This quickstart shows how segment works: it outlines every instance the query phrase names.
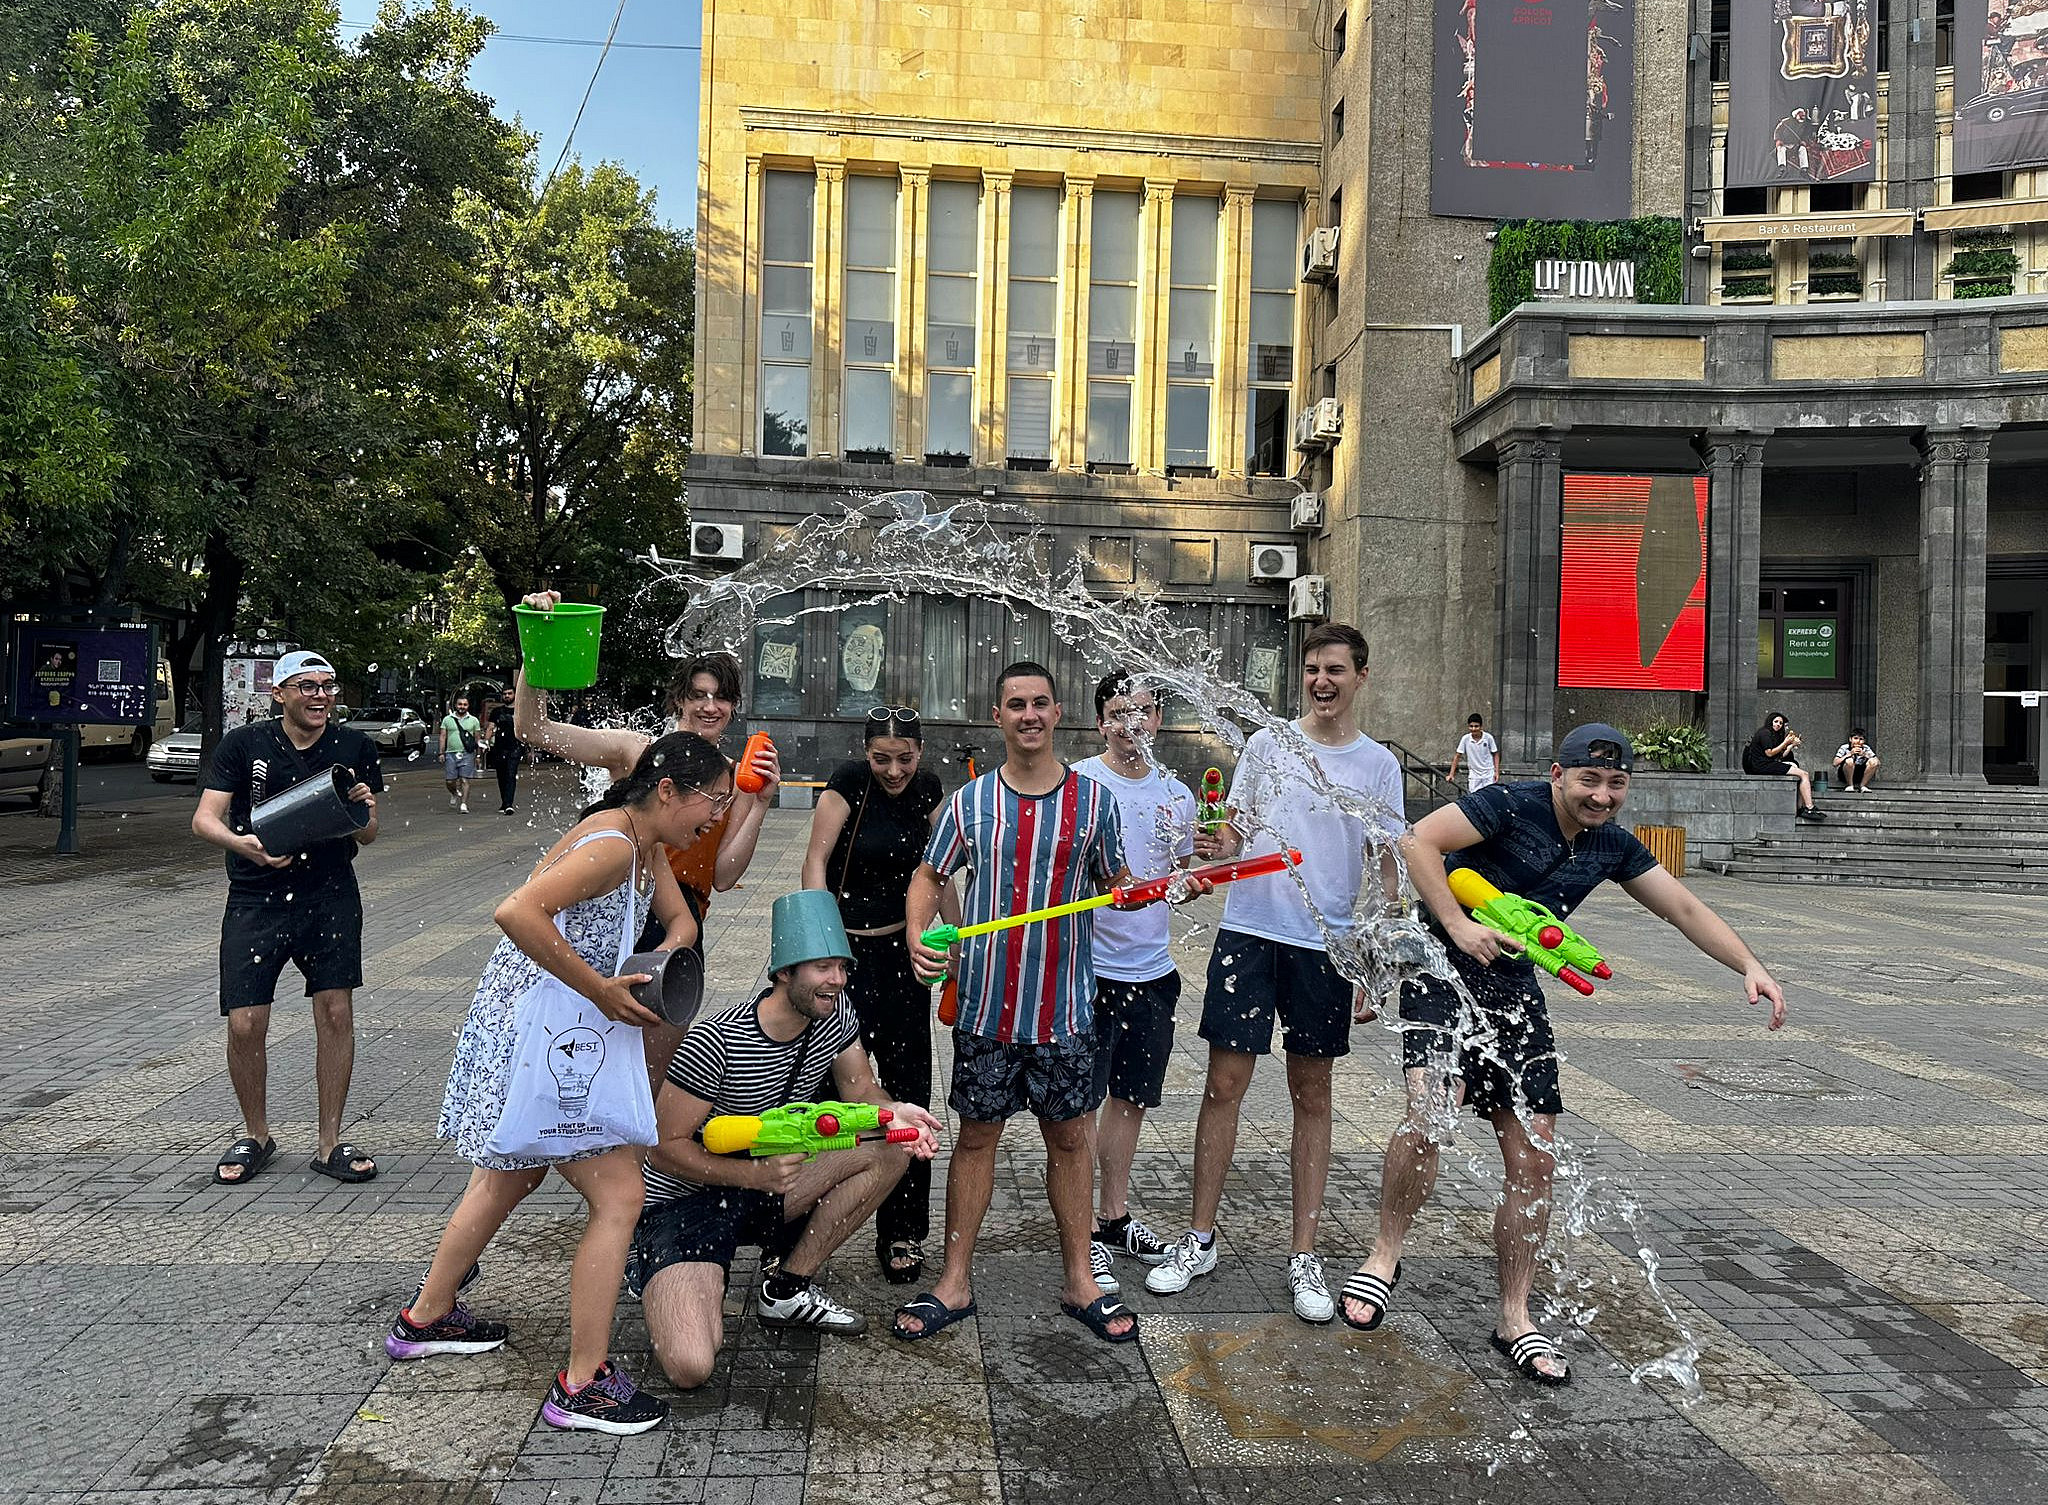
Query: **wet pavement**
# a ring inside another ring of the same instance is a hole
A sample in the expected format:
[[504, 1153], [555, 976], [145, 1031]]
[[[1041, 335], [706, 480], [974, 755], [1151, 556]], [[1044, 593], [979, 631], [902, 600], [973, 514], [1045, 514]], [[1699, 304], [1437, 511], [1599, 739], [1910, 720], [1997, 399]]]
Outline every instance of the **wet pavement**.
[[[1566, 1134], [1586, 1151], [1598, 1208], [1638, 1203], [1671, 1310], [1649, 1298], [1632, 1234], [1612, 1214], [1574, 1243], [1576, 1385], [1533, 1390], [1491, 1348], [1490, 1188], [1454, 1154], [1411, 1243], [1393, 1315], [1376, 1334], [1303, 1326], [1287, 1310], [1287, 1101], [1277, 1067], [1255, 1079], [1222, 1215], [1222, 1265], [1178, 1298], [1149, 1297], [1134, 1263], [1120, 1266], [1143, 1341], [1111, 1348], [1056, 1311], [1057, 1264], [1035, 1133], [1006, 1140], [976, 1283], [981, 1317], [911, 1348], [880, 1331], [895, 1299], [859, 1235], [830, 1271], [833, 1292], [877, 1320], [865, 1338], [822, 1340], [767, 1334], [751, 1316], [751, 1255], [735, 1266], [720, 1370], [659, 1432], [623, 1440], [551, 1432], [535, 1412], [566, 1343], [567, 1271], [581, 1205], [557, 1182], [516, 1213], [489, 1253], [472, 1304], [514, 1328], [508, 1348], [480, 1359], [390, 1365], [381, 1334], [422, 1268], [467, 1173], [431, 1133], [455, 1030], [495, 936], [488, 913], [556, 832], [566, 785], [553, 770], [539, 776], [543, 816], [456, 815], [428, 780], [408, 780], [386, 801], [386, 837], [363, 855], [367, 969], [347, 1138], [378, 1153], [384, 1173], [360, 1188], [312, 1176], [312, 1036], [303, 1005], [287, 997], [274, 1014], [270, 1071], [279, 1159], [247, 1191], [210, 1184], [214, 1159], [236, 1133], [213, 977], [224, 877], [186, 830], [190, 801], [160, 801], [84, 823], [85, 857], [51, 858], [46, 822], [0, 823], [0, 1289], [20, 1390], [0, 1443], [0, 1500], [322, 1505], [446, 1501], [812, 1505], [844, 1501], [1395, 1501], [2034, 1502], [2048, 1496], [2048, 951], [2048, 903], [2005, 895], [1800, 891], [1705, 879], [1694, 886], [1748, 935], [1789, 988], [1792, 1025], [1771, 1037], [1722, 973], [1617, 893], [1580, 912], [1619, 975], [1594, 1001], [1552, 1001], [1565, 1052]], [[1335, 1156], [1320, 1248], [1336, 1285], [1370, 1243], [1381, 1150], [1399, 1109], [1390, 1032], [1365, 1027], [1337, 1074]], [[1184, 1223], [1202, 1060], [1193, 1033], [1208, 935], [1184, 943], [1183, 1034], [1133, 1176], [1133, 1209], [1165, 1232]], [[752, 874], [711, 913], [712, 985], [723, 998], [746, 995], [765, 958], [767, 904], [795, 882], [807, 818], [774, 814]], [[1702, 1402], [1627, 1372], [1679, 1342], [1674, 1316], [1701, 1343]], [[630, 1369], [664, 1393], [637, 1307], [623, 1305], [616, 1348]]]

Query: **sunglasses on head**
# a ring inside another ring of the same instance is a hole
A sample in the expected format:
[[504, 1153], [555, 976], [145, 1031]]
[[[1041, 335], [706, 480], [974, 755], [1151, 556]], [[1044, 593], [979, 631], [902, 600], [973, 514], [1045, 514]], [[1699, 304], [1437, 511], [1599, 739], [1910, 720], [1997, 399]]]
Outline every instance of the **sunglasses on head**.
[[906, 707], [876, 706], [867, 713], [867, 721], [875, 723], [883, 723], [892, 721], [915, 723], [920, 720], [917, 709]]
[[876, 706], [867, 713], [863, 739], [869, 742], [888, 736], [899, 736], [922, 742], [921, 721], [917, 710], [906, 707]]

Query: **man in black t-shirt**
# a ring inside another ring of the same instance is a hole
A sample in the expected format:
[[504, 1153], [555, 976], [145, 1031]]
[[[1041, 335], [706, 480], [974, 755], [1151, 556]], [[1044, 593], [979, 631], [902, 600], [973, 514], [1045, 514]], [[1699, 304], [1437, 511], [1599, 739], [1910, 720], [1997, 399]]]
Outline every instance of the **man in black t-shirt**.
[[1778, 984], [1731, 928], [1662, 867], [1634, 836], [1614, 823], [1629, 790], [1633, 754], [1625, 733], [1598, 723], [1574, 728], [1561, 745], [1548, 780], [1490, 785], [1430, 814], [1402, 839], [1402, 847], [1417, 892], [1435, 917], [1451, 966], [1470, 995], [1475, 1011], [1459, 1030], [1461, 1001], [1453, 987], [1432, 978], [1404, 986], [1400, 1000], [1409, 1112], [1385, 1151], [1379, 1235], [1370, 1257], [1345, 1285], [1339, 1311], [1348, 1325], [1365, 1330], [1378, 1327], [1390, 1305], [1406, 1234], [1435, 1180], [1439, 1149], [1431, 1119], [1462, 1102], [1490, 1120], [1503, 1155], [1503, 1194], [1493, 1220], [1502, 1300], [1492, 1343], [1534, 1383], [1568, 1384], [1569, 1371], [1557, 1344], [1536, 1329], [1528, 1311], [1538, 1249], [1548, 1235], [1555, 1118], [1562, 1110], [1555, 1042], [1533, 966], [1515, 944], [1471, 918], [1452, 895], [1446, 874], [1468, 866], [1501, 889], [1568, 916], [1599, 883], [1612, 879], [1648, 910], [1675, 926], [1698, 949], [1741, 975], [1748, 1002], [1769, 1001], [1773, 1031], [1784, 1023], [1785, 1002]]
[[[354, 1056], [352, 991], [362, 983], [362, 906], [352, 865], [357, 847], [375, 840], [378, 830], [375, 794], [384, 787], [376, 747], [368, 736], [330, 722], [339, 682], [328, 660], [304, 651], [287, 654], [277, 662], [272, 693], [283, 709], [280, 717], [229, 730], [216, 748], [192, 824], [195, 835], [225, 850], [230, 887], [222, 928], [220, 1009], [228, 1021], [228, 1066], [247, 1130], [219, 1161], [215, 1180], [233, 1186], [250, 1181], [276, 1152], [267, 1124], [267, 1031], [276, 984], [288, 960], [300, 969], [312, 1004], [316, 1036], [318, 1145], [311, 1169], [345, 1182], [367, 1181], [377, 1173], [375, 1159], [338, 1139]], [[252, 831], [251, 808], [337, 766], [351, 771], [346, 798], [369, 806], [368, 822], [352, 835], [311, 843], [302, 850], [272, 854]]]
[[500, 795], [500, 814], [514, 814], [516, 802], [518, 769], [523, 756], [523, 745], [516, 733], [515, 712], [509, 693], [504, 700], [489, 710], [486, 720], [492, 729], [488, 748]]

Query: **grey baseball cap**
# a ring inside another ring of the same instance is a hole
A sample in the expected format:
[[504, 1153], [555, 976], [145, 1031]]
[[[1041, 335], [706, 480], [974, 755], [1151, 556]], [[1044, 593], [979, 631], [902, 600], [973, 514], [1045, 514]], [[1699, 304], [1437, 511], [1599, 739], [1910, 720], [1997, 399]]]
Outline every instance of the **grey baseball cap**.
[[[1633, 771], [1633, 748], [1626, 734], [1614, 726], [1603, 723], [1591, 723], [1576, 727], [1567, 734], [1557, 751], [1556, 761], [1562, 768], [1589, 767]], [[1612, 743], [1620, 750], [1618, 755], [1593, 751], [1595, 743]]]

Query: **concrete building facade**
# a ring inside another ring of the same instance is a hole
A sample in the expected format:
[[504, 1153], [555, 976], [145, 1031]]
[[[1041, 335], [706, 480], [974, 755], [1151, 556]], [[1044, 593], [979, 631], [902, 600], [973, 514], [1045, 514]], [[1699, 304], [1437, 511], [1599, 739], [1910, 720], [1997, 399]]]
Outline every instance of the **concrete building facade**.
[[[1488, 715], [1513, 766], [1542, 766], [1562, 728], [1583, 719], [1695, 721], [1727, 769], [1767, 709], [1787, 709], [1816, 753], [1862, 723], [1899, 779], [2040, 782], [2048, 615], [2048, 169], [1955, 174], [1948, 0], [1875, 0], [1877, 175], [1868, 185], [1727, 188], [1729, 0], [1625, 0], [1634, 21], [1631, 214], [1676, 219], [1684, 231], [1684, 306], [1527, 303], [1488, 327], [1495, 222], [1431, 213], [1431, 103], [1441, 6], [1102, 0], [1053, 7], [708, 0], [705, 10], [695, 519], [749, 529], [747, 547], [848, 491], [904, 487], [1017, 502], [1035, 511], [1105, 590], [1148, 579], [1217, 637], [1227, 669], [1290, 701], [1288, 582], [1252, 579], [1260, 550], [1293, 544], [1297, 571], [1329, 582], [1321, 613], [1359, 623], [1375, 646], [1364, 724], [1440, 761], [1472, 709]], [[1706, 682], [1703, 691], [1558, 689], [1561, 485], [1570, 472], [1707, 477]], [[772, 658], [799, 680], [754, 683], [751, 712], [822, 762], [852, 747], [834, 718], [879, 700], [920, 705], [931, 720], [981, 721], [982, 678], [1012, 649], [1053, 651], [1042, 628], [982, 602], [810, 619]], [[1784, 624], [1820, 620], [1836, 635], [1836, 667], [1823, 681], [1786, 672]], [[838, 636], [866, 625], [886, 635], [885, 669], [867, 690], [845, 682]], [[1984, 247], [2008, 282], [1986, 284]]]

